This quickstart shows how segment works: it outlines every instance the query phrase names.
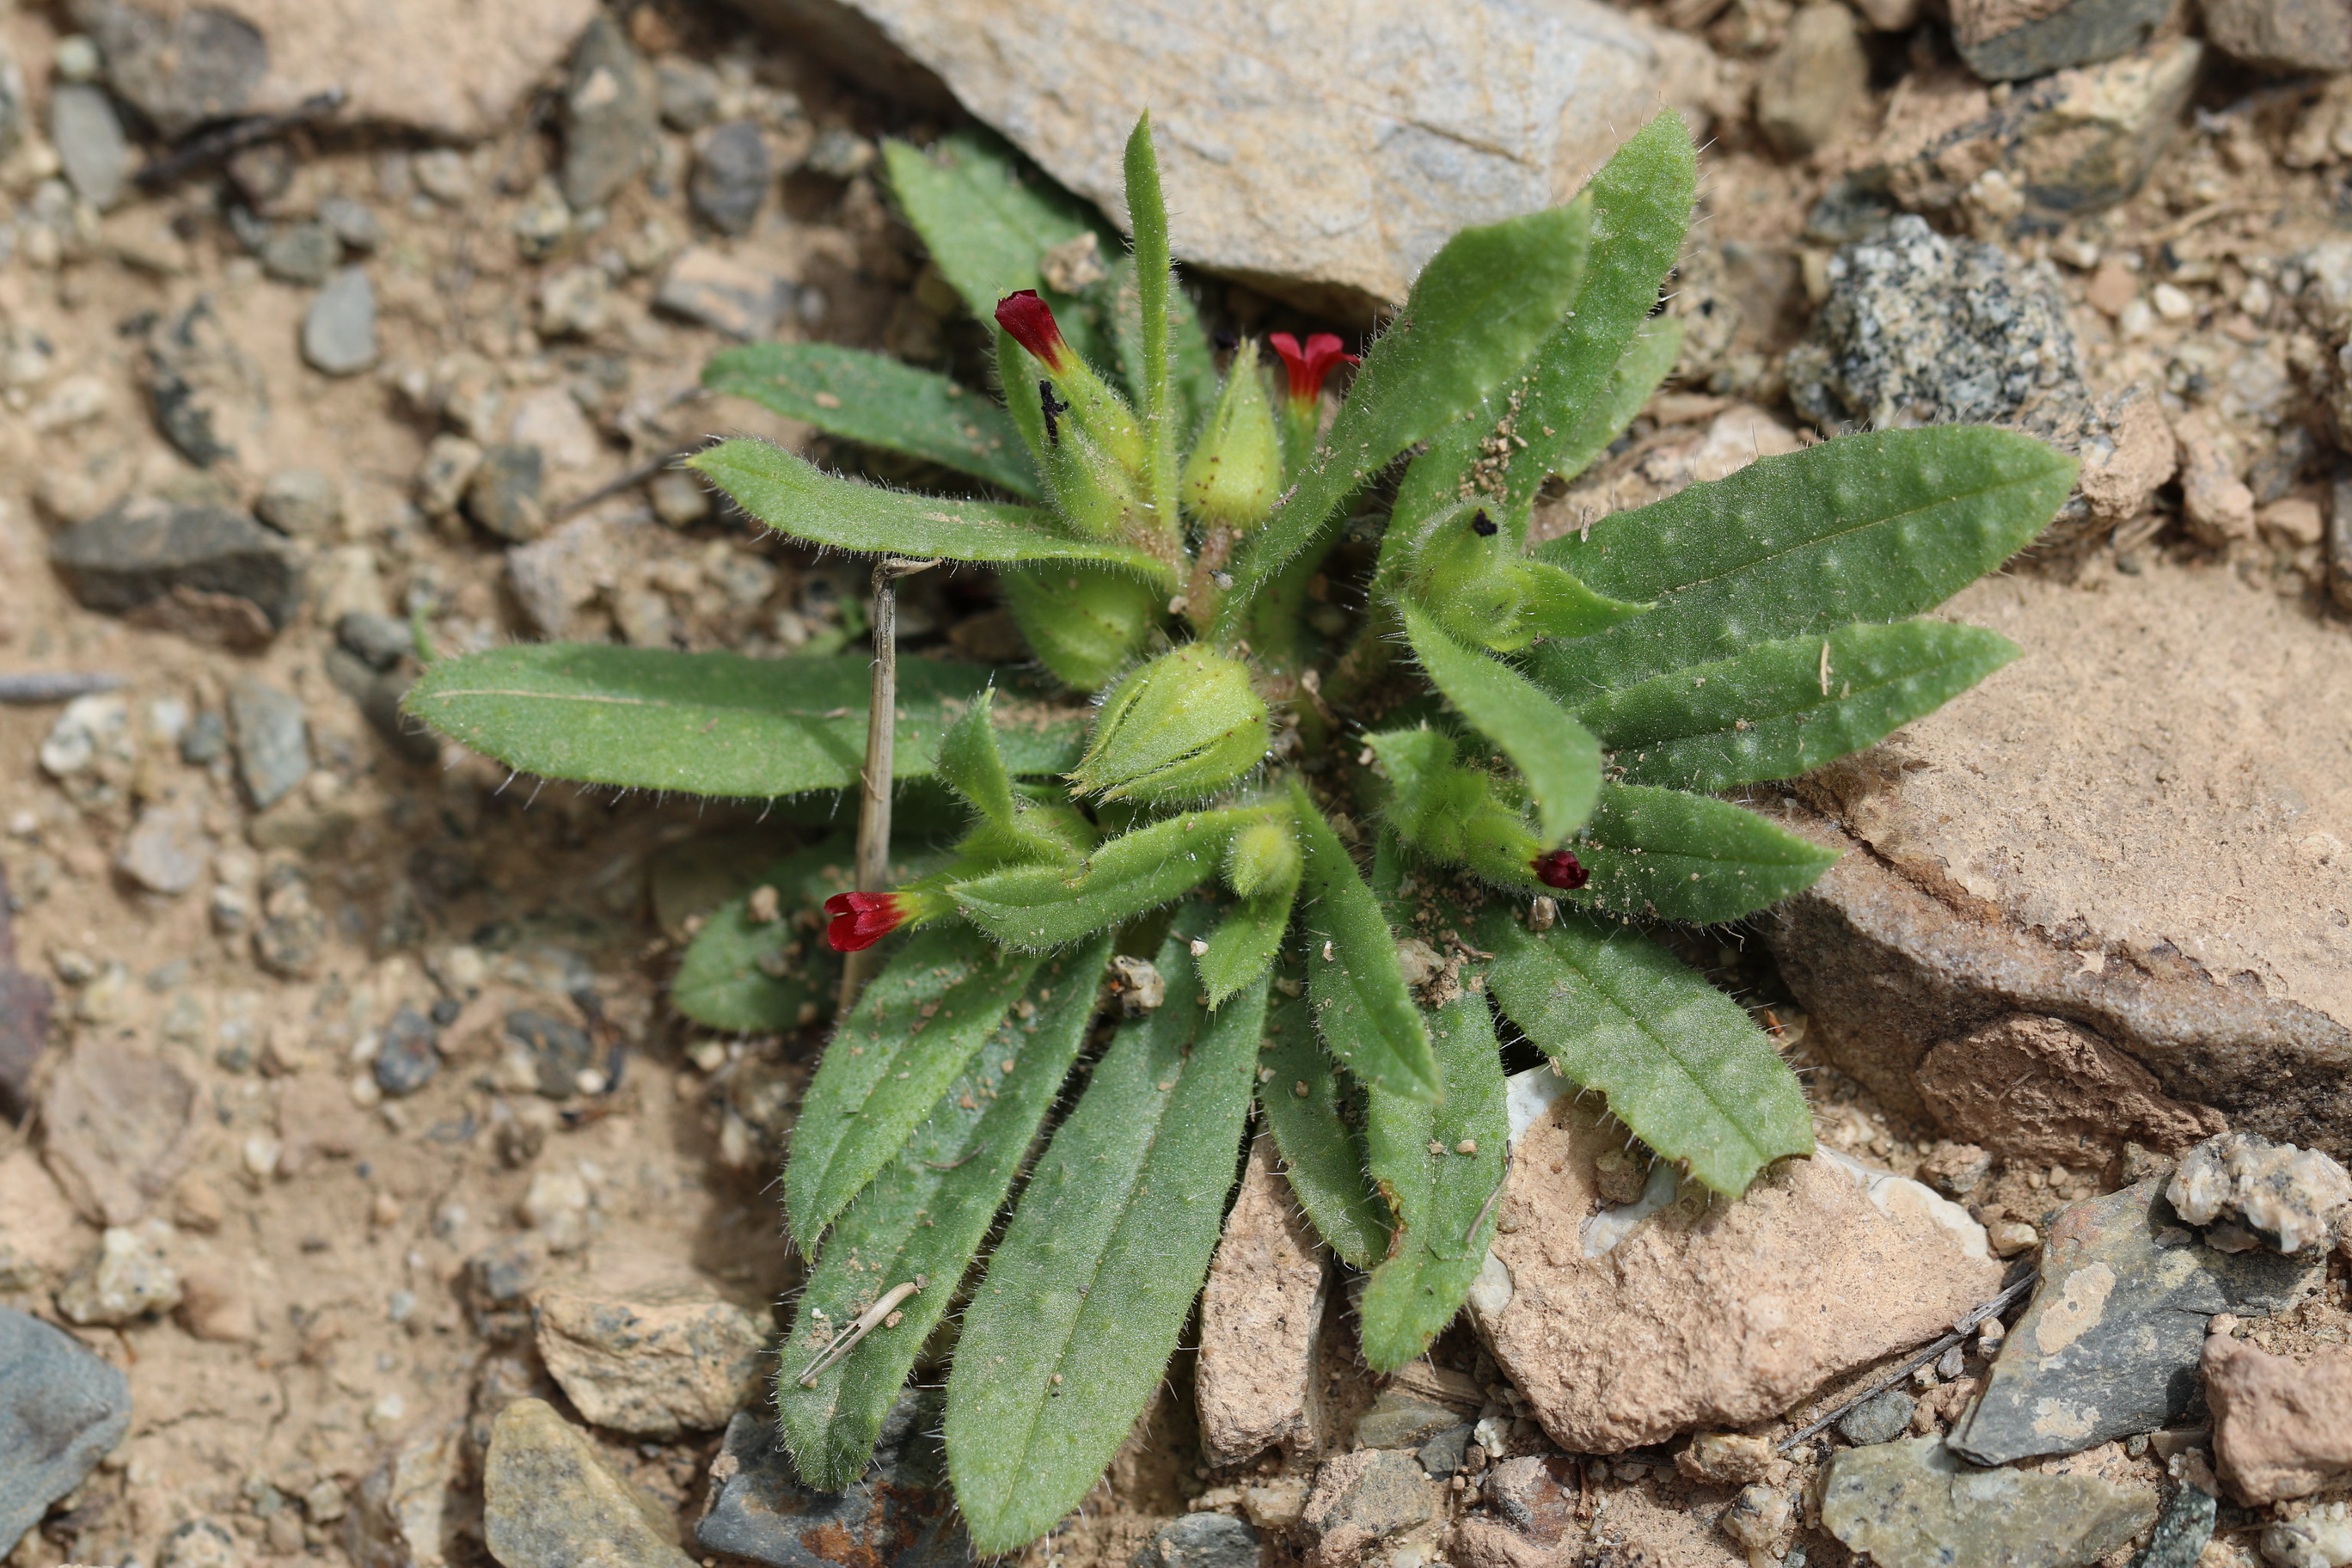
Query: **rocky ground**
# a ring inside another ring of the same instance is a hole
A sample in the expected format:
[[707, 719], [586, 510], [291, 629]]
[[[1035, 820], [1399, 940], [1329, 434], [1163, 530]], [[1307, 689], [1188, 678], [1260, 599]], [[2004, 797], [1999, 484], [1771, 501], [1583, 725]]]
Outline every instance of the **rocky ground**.
[[[1184, 26], [1138, 5], [869, 0], [910, 61], [832, 8], [775, 0], [758, 19], [684, 0], [141, 10], [123, 0], [65, 0], [0, 15], [0, 1542], [11, 1568], [353, 1561], [364, 1567], [962, 1562], [919, 1400], [895, 1423], [873, 1485], [837, 1500], [801, 1493], [758, 1426], [768, 1345], [797, 1278], [771, 1186], [815, 1037], [713, 1037], [664, 1005], [680, 944], [796, 831], [752, 808], [541, 788], [400, 721], [416, 653], [554, 636], [782, 656], [857, 645], [862, 574], [757, 536], [665, 463], [709, 434], [752, 431], [815, 450], [809, 431], [698, 387], [704, 359], [739, 340], [820, 337], [945, 365], [979, 342], [877, 184], [877, 143], [986, 118], [1080, 194], [1107, 198], [1141, 81], [1167, 136], [1179, 233], [1214, 325], [1362, 330], [1449, 228], [1563, 195], [1663, 97], [1708, 137], [1703, 212], [1669, 308], [1687, 319], [1685, 363], [1622, 444], [1541, 514], [1553, 532], [1846, 428], [1966, 419], [2021, 424], [2082, 454], [2084, 483], [2039, 551], [1957, 605], [2028, 655], [1940, 715], [1775, 797], [1788, 822], [1850, 852], [1778, 918], [1692, 942], [1806, 1073], [1823, 1149], [1731, 1205], [1682, 1194], [1545, 1070], [1514, 1080], [1514, 1161], [1471, 1314], [1420, 1365], [1377, 1384], [1352, 1352], [1351, 1280], [1318, 1254], [1262, 1162], [1231, 1216], [1196, 1340], [1090, 1507], [1026, 1554], [1040, 1565], [1966, 1563], [2352, 1562], [2352, 1339], [2340, 1230], [2352, 1110], [2352, 503], [2336, 458], [2352, 426], [2352, 23], [2299, 0], [2214, 0], [2201, 17], [2141, 2], [1675, 0], [1622, 11], [1371, 4], [1312, 21], [1209, 4]], [[1020, 658], [983, 573], [909, 579], [900, 636], [940, 657]]]

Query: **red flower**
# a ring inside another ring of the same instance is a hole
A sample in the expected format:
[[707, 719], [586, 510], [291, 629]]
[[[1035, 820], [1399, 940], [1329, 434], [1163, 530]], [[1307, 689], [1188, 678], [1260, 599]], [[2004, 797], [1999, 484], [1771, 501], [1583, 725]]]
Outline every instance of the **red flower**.
[[1049, 306], [1032, 289], [1021, 289], [1003, 298], [994, 310], [995, 322], [1024, 348], [1057, 374], [1068, 369], [1069, 352]]
[[1297, 402], [1312, 402], [1318, 398], [1327, 376], [1338, 363], [1360, 364], [1360, 356], [1341, 352], [1341, 340], [1332, 333], [1311, 334], [1303, 349], [1294, 335], [1279, 331], [1271, 335], [1267, 341], [1287, 367], [1290, 396]]
[[1590, 872], [1582, 867], [1574, 854], [1564, 848], [1537, 858], [1530, 862], [1530, 868], [1538, 880], [1548, 887], [1570, 891], [1582, 889], [1590, 880]]
[[866, 950], [903, 923], [912, 912], [908, 900], [898, 894], [856, 891], [834, 895], [825, 900], [823, 910], [833, 921], [826, 931], [827, 941], [835, 952], [850, 952]]

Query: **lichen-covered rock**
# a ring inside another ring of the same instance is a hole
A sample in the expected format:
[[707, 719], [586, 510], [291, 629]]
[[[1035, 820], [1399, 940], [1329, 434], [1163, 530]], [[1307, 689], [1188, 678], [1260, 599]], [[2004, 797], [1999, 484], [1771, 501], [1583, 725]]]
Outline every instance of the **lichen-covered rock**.
[[2214, 1419], [2214, 1452], [2221, 1479], [2242, 1503], [2260, 1505], [2307, 1495], [2352, 1477], [2352, 1352], [2326, 1350], [2302, 1360], [2272, 1354], [2223, 1332], [2207, 1336], [2202, 1357], [2204, 1385]]
[[510, 1403], [498, 1416], [483, 1467], [484, 1542], [503, 1568], [573, 1568], [591, 1562], [607, 1568], [693, 1568], [693, 1562], [677, 1546], [675, 1522], [659, 1504], [606, 1465], [592, 1440], [540, 1399], [524, 1398]]
[[536, 1340], [550, 1372], [584, 1418], [599, 1427], [648, 1436], [675, 1436], [685, 1430], [717, 1430], [756, 1396], [772, 1332], [750, 1313], [730, 1302], [687, 1291], [621, 1300], [550, 1290], [533, 1300]]
[[1843, 1544], [1884, 1568], [2068, 1568], [2095, 1563], [2128, 1542], [2157, 1518], [2154, 1490], [2087, 1475], [2042, 1475], [2010, 1468], [1973, 1469], [1931, 1437], [1843, 1451], [1832, 1458], [1824, 1475], [1821, 1501], [1822, 1524]]
[[1439, 1517], [1443, 1495], [1437, 1483], [1427, 1477], [1414, 1455], [1404, 1451], [1362, 1449], [1340, 1456], [1320, 1466], [1302, 1521], [1317, 1542], [1307, 1558], [1309, 1568], [1352, 1568], [1370, 1547], [1386, 1538]]
[[2344, 1167], [2323, 1153], [2246, 1134], [2223, 1133], [2189, 1151], [2173, 1175], [2166, 1194], [2184, 1220], [2200, 1226], [2233, 1223], [2277, 1251], [2293, 1254], [2312, 1247], [2324, 1250], [2336, 1237], [2347, 1209], [2352, 1209], [2352, 1179]]

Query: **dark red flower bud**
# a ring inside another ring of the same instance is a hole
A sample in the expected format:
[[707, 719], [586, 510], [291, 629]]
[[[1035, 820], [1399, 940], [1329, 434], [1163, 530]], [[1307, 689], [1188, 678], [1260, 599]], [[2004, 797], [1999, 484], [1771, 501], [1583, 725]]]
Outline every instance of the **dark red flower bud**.
[[1548, 887], [1571, 891], [1582, 889], [1590, 880], [1590, 872], [1582, 867], [1574, 854], [1564, 848], [1535, 858], [1530, 863], [1530, 868], [1538, 880]]
[[1001, 300], [994, 312], [995, 322], [1025, 350], [1058, 374], [1068, 369], [1069, 352], [1049, 306], [1032, 289], [1022, 289]]
[[834, 895], [825, 900], [823, 910], [832, 920], [825, 935], [833, 950], [847, 953], [869, 948], [908, 919], [908, 902], [896, 893], [876, 893], [857, 891]]
[[1311, 334], [1303, 348], [1293, 334], [1272, 333], [1267, 341], [1287, 368], [1290, 398], [1299, 402], [1312, 402], [1318, 398], [1327, 377], [1339, 363], [1360, 364], [1360, 356], [1342, 352], [1340, 338], [1332, 333]]

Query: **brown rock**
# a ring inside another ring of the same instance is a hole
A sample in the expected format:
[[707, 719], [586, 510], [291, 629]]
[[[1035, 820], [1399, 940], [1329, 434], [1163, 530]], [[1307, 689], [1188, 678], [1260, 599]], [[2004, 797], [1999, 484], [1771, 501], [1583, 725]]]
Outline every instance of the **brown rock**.
[[446, 1560], [444, 1550], [444, 1512], [457, 1468], [457, 1430], [446, 1428], [403, 1439], [361, 1482], [346, 1521], [346, 1545], [358, 1568], [440, 1568]]
[[1471, 1300], [1494, 1355], [1554, 1440], [1572, 1453], [1617, 1453], [1703, 1426], [1742, 1425], [1780, 1414], [1832, 1377], [1928, 1339], [1998, 1289], [2000, 1273], [1973, 1221], [1916, 1184], [1882, 1176], [1868, 1193], [1856, 1167], [1826, 1157], [1783, 1161], [1736, 1203], [1689, 1191], [1597, 1257], [1584, 1229], [1597, 1199], [1594, 1157], [1623, 1136], [1565, 1097], [1537, 1117], [1517, 1140], [1498, 1212], [1498, 1237]]
[[1734, 1433], [1701, 1433], [1675, 1458], [1676, 1468], [1685, 1478], [1716, 1486], [1741, 1486], [1763, 1482], [1777, 1483], [1786, 1479], [1793, 1467], [1775, 1452], [1770, 1437]]
[[91, 1239], [54, 1181], [30, 1150], [19, 1149], [0, 1159], [0, 1290], [36, 1289], [54, 1281], [72, 1268], [89, 1248]]
[[225, 1342], [250, 1343], [259, 1337], [255, 1301], [230, 1263], [208, 1260], [184, 1265], [180, 1271], [183, 1295], [176, 1312], [185, 1330], [198, 1339]]
[[674, 1436], [686, 1430], [716, 1430], [759, 1394], [771, 1331], [759, 1319], [730, 1302], [679, 1289], [624, 1300], [561, 1291], [546, 1291], [533, 1300], [535, 1337], [548, 1370], [585, 1419], [599, 1427], [652, 1436]]
[[2138, 274], [2114, 259], [2101, 264], [2094, 273], [2085, 289], [2085, 301], [2111, 319], [2119, 316], [2125, 308], [2139, 296]]
[[2063, 1019], [2013, 1013], [1935, 1047], [1912, 1075], [1921, 1098], [1944, 1130], [1977, 1142], [2011, 1160], [2092, 1170], [2118, 1170], [2125, 1143], [2134, 1142], [2175, 1156], [2226, 1128], [2218, 1110], [2169, 1100], [2148, 1070], [2089, 1030]]
[[358, 1153], [367, 1139], [369, 1124], [363, 1112], [352, 1103], [348, 1086], [324, 1072], [303, 1072], [282, 1079], [278, 1088], [278, 1124], [283, 1150], [278, 1169], [286, 1176], [298, 1177], [315, 1170], [330, 1159], [350, 1159]]
[[1428, 1478], [1412, 1453], [1398, 1450], [1358, 1450], [1328, 1461], [1319, 1468], [1303, 1515], [1303, 1523], [1317, 1540], [1307, 1560], [1310, 1568], [1353, 1568], [1369, 1548], [1387, 1537], [1438, 1518], [1443, 1504], [1439, 1485]]
[[101, 1037], [81, 1039], [50, 1081], [42, 1098], [41, 1117], [44, 1161], [76, 1208], [95, 1225], [127, 1226], [135, 1223], [186, 1167], [198, 1149], [203, 1134], [195, 1084], [163, 1059]]
[[2202, 417], [2193, 413], [2180, 416], [2174, 427], [2179, 445], [2184, 513], [2191, 532], [2205, 543], [2218, 545], [2253, 535], [2255, 515], [2253, 495]]
[[593, 1441], [541, 1399], [515, 1400], [498, 1415], [483, 1466], [484, 1537], [491, 1553], [506, 1568], [572, 1568], [583, 1563], [627, 1564], [634, 1568], [692, 1568], [693, 1561], [677, 1549], [677, 1520], [635, 1484], [608, 1467]]
[[1582, 1558], [1574, 1549], [1548, 1548], [1538, 1544], [1509, 1526], [1489, 1520], [1472, 1517], [1462, 1520], [1454, 1530], [1445, 1561], [1461, 1568], [1570, 1568]]
[[1327, 1277], [1324, 1250], [1276, 1169], [1271, 1141], [1262, 1136], [1254, 1142], [1240, 1194], [1228, 1215], [1202, 1297], [1200, 1352], [1195, 1376], [1203, 1450], [1212, 1466], [1234, 1465], [1307, 1430], [1307, 1407]]
[[1833, 0], [1817, 0], [1800, 8], [1791, 19], [1782, 43], [1761, 65], [1757, 82], [1756, 116], [1759, 126], [1786, 156], [1802, 156], [1828, 144], [1855, 116], [1867, 100], [1869, 68], [1853, 11]]
[[2108, 530], [2143, 511], [2155, 489], [2174, 477], [2179, 463], [2175, 437], [2154, 396], [2127, 394], [2103, 403], [2075, 449], [2082, 462], [2076, 487], [2087, 504], [2094, 531]]
[[2204, 0], [2201, 8], [2208, 40], [2240, 61], [2272, 69], [2299, 71], [2342, 71], [2352, 68], [2352, 8], [2339, 0]]
[[2201, 1360], [2206, 1393], [2214, 1418], [2214, 1451], [2221, 1478], [2239, 1501], [2256, 1506], [2310, 1494], [2352, 1476], [2352, 1351], [2325, 1350], [2304, 1361], [2269, 1353], [2224, 1333], [2209, 1335]]
[[2142, 1064], [2172, 1100], [2218, 1108], [2237, 1129], [2345, 1156], [2352, 1142], [2352, 929], [2336, 922], [2352, 895], [2352, 862], [2329, 826], [2352, 821], [2352, 670], [2340, 632], [2269, 592], [2240, 589], [2228, 574], [2156, 562], [2093, 593], [2028, 574], [1985, 582], [1959, 595], [1951, 610], [2021, 642], [2025, 657], [1882, 746], [1811, 776], [1800, 789], [1829, 816], [1804, 829], [1867, 853], [1848, 854], [1812, 889], [1784, 904], [1769, 936], [1827, 1055], [1906, 1115], [1927, 1110], [1912, 1073], [1936, 1047], [2014, 1012], [2071, 1020]]

